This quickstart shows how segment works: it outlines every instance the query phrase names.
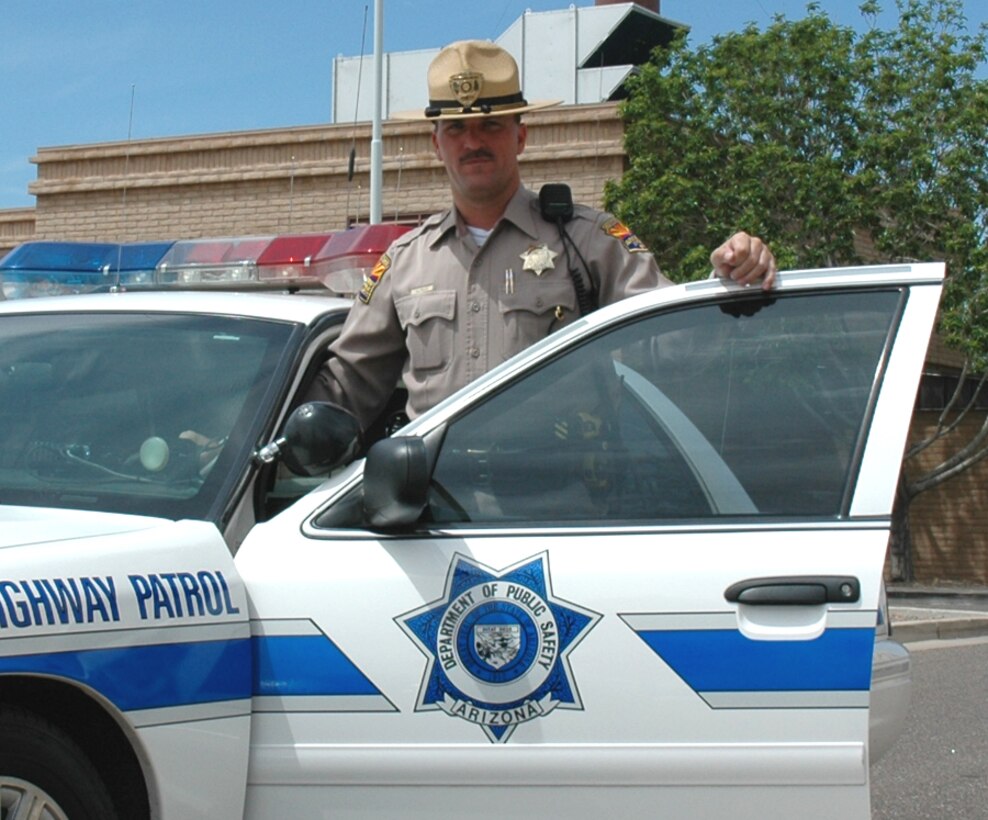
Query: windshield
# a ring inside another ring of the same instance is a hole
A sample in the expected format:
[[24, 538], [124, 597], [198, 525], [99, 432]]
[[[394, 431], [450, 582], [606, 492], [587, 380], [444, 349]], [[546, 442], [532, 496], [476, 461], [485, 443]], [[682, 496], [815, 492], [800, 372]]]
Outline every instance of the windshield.
[[102, 314], [6, 315], [0, 323], [0, 503], [142, 514], [174, 518], [206, 518], [233, 475], [244, 466], [276, 374], [292, 339], [293, 324], [205, 315]]

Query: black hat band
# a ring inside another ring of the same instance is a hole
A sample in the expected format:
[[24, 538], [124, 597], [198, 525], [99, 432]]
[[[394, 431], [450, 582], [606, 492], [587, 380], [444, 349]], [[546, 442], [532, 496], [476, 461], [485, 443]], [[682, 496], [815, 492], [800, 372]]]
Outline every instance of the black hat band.
[[491, 97], [479, 99], [471, 106], [464, 106], [457, 100], [430, 100], [425, 112], [426, 118], [435, 118], [440, 116], [445, 112], [456, 109], [456, 113], [465, 115], [478, 113], [485, 114], [490, 114], [497, 108], [507, 106], [511, 108], [528, 105], [521, 92], [515, 94], [498, 97]]

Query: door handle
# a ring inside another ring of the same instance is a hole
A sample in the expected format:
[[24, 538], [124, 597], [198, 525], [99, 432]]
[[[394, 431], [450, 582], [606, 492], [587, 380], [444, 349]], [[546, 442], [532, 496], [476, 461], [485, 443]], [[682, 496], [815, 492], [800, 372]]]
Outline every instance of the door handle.
[[724, 595], [727, 601], [734, 603], [774, 606], [804, 606], [831, 603], [854, 603], [860, 599], [860, 581], [854, 576], [781, 576], [749, 579], [735, 583], [726, 589]]

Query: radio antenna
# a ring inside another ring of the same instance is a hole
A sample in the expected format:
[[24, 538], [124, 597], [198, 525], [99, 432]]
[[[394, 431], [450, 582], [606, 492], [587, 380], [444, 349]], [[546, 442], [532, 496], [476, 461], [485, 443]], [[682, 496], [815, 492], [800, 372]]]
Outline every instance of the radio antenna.
[[293, 228], [294, 187], [296, 168], [296, 158], [294, 154], [291, 157], [290, 181], [289, 190], [288, 224], [288, 232], [291, 233]]
[[[126, 236], [127, 224], [127, 185], [129, 173], [129, 166], [132, 138], [132, 132], [136, 84], [132, 84], [129, 110], [123, 179], [121, 199], [121, 240]], [[118, 240], [115, 288], [119, 286], [120, 276], [120, 271], [122, 264], [122, 244]]]
[[396, 225], [399, 220], [399, 207], [401, 187], [401, 178], [403, 167], [403, 146], [400, 145], [398, 151], [398, 161], [397, 176], [395, 188], [395, 212], [394, 221]]
[[356, 124], [358, 120], [359, 110], [360, 91], [362, 83], [362, 74], [367, 25], [368, 5], [365, 3], [362, 29], [361, 44], [358, 68], [358, 74], [353, 118], [351, 144], [348, 157], [346, 211], [344, 219], [344, 228], [349, 227], [350, 205], [350, 198], [355, 170], [355, 158]]

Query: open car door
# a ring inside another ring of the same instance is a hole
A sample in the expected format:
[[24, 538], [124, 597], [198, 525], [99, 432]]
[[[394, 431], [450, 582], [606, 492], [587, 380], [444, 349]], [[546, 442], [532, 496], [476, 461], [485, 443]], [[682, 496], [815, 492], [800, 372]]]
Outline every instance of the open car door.
[[[904, 266], [785, 274], [771, 294], [706, 282], [650, 294], [610, 307], [532, 348], [405, 428], [418, 444], [391, 439], [361, 475], [359, 466], [252, 532], [236, 559], [252, 598], [259, 676], [255, 683], [249, 816], [266, 817], [290, 800], [296, 813], [339, 817], [442, 816], [538, 817], [869, 818], [868, 715], [875, 628], [897, 476], [944, 274], [941, 264]], [[428, 494], [421, 514], [377, 518], [388, 526], [371, 528], [365, 515], [416, 489], [403, 478], [405, 451], [428, 465]]]

